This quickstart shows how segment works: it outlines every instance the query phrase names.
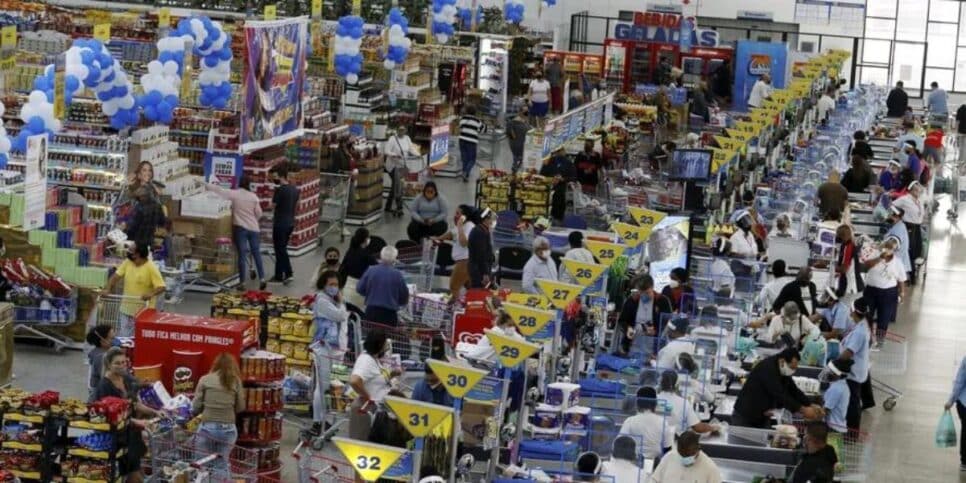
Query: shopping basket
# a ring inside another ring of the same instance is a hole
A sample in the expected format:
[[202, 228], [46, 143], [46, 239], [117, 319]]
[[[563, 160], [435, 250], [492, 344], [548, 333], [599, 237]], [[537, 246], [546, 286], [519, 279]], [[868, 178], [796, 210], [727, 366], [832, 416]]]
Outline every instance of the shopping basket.
[[77, 293], [74, 289], [69, 297], [57, 298], [52, 297], [46, 298], [36, 306], [15, 306], [13, 312], [14, 334], [29, 334], [26, 336], [47, 340], [52, 342], [56, 351], [61, 351], [66, 347], [72, 347], [76, 344], [68, 337], [50, 332], [43, 329], [55, 327], [64, 327], [72, 324], [76, 321], [77, 313]]
[[181, 481], [179, 477], [186, 478], [182, 481], [205, 482], [225, 481], [229, 475], [232, 482], [256, 483], [258, 479], [258, 451], [236, 445], [232, 447], [228, 463], [224, 462], [222, 456], [213, 452], [211, 441], [208, 436], [188, 432], [178, 427], [174, 427], [169, 430], [152, 435], [150, 441], [152, 475], [149, 481], [158, 482]]

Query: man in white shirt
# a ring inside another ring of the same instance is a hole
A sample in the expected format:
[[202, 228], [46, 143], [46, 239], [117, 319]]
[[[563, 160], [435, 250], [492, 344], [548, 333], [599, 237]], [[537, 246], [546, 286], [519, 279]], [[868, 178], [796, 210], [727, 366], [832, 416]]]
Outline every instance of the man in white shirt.
[[771, 77], [767, 73], [762, 75], [760, 79], [754, 84], [748, 99], [748, 106], [752, 108], [757, 107], [761, 107], [765, 99], [769, 99], [772, 91], [771, 84]]
[[786, 263], [781, 259], [773, 261], [771, 269], [774, 279], [765, 284], [759, 294], [758, 301], [762, 307], [771, 308], [775, 300], [778, 296], [783, 287], [795, 279], [786, 273]]
[[677, 389], [678, 374], [673, 370], [665, 370], [661, 375], [659, 387], [658, 399], [664, 403], [665, 411], [668, 421], [674, 428], [675, 434], [680, 434], [685, 431], [690, 430], [700, 433], [713, 433], [719, 430], [718, 426], [706, 423], [701, 421], [693, 405], [686, 399], [678, 394]]
[[672, 427], [664, 416], [654, 413], [658, 402], [655, 388], [644, 386], [637, 390], [637, 402], [638, 414], [627, 418], [621, 426], [620, 433], [628, 435], [641, 443], [640, 453], [646, 458], [652, 459], [658, 457], [671, 447], [673, 443], [673, 434]]
[[619, 435], [614, 439], [613, 446], [612, 456], [610, 460], [603, 462], [601, 473], [602, 481], [625, 482], [641, 482], [646, 481], [647, 474], [637, 463], [638, 457], [636, 441], [631, 437], [626, 435]]
[[823, 94], [817, 103], [818, 117], [819, 121], [827, 119], [828, 114], [835, 108], [835, 102], [834, 97], [836, 88], [831, 86], [823, 92]]
[[[597, 261], [591, 252], [583, 246], [583, 234], [579, 231], [573, 231], [568, 235], [568, 240], [570, 248], [565, 254], [563, 258], [583, 263], [596, 264]], [[560, 281], [570, 283], [576, 283], [575, 278], [566, 271], [560, 272]]]
[[670, 340], [659, 352], [657, 358], [658, 367], [665, 369], [675, 367], [675, 362], [681, 353], [686, 353], [693, 354], [695, 350], [695, 345], [693, 341], [685, 339], [688, 334], [689, 322], [687, 318], [683, 316], [679, 316], [670, 321], [667, 327], [669, 332], [668, 336]]
[[534, 294], [539, 293], [539, 290], [535, 283], [537, 279], [557, 280], [557, 267], [550, 255], [550, 244], [547, 238], [541, 236], [534, 238], [533, 247], [533, 254], [524, 267], [522, 277], [522, 292]]
[[[419, 150], [412, 142], [404, 126], [400, 126], [392, 136], [386, 140], [383, 146], [383, 152], [385, 156], [385, 171], [390, 175], [391, 185], [386, 204], [386, 211], [394, 211], [397, 215], [402, 213], [402, 172], [400, 168], [405, 168], [404, 160], [408, 156], [419, 155]], [[396, 209], [392, 209], [395, 203]]]
[[662, 459], [651, 478], [651, 483], [720, 483], [722, 479], [720, 471], [710, 457], [700, 451], [699, 435], [692, 431], [686, 431], [677, 439], [677, 450], [669, 452]]

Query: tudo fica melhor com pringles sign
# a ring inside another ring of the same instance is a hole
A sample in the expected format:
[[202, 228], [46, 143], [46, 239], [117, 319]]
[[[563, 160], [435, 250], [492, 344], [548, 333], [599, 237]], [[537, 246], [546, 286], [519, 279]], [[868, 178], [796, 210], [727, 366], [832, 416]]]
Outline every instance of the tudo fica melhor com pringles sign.
[[[675, 13], [653, 12], [635, 12], [633, 23], [616, 23], [614, 30], [614, 38], [618, 40], [679, 44], [682, 30], [681, 23], [687, 18]], [[691, 39], [691, 45], [703, 47], [717, 47], [719, 43], [718, 31], [698, 28], [690, 29]]]

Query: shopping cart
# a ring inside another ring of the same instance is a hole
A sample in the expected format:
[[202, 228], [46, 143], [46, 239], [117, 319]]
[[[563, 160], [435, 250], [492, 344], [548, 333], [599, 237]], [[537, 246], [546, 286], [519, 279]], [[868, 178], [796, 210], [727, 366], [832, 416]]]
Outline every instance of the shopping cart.
[[894, 408], [898, 400], [904, 394], [900, 390], [880, 379], [881, 376], [898, 376], [906, 374], [908, 357], [908, 345], [906, 339], [902, 336], [888, 331], [880, 347], [876, 350], [871, 352], [871, 358], [870, 374], [873, 389], [886, 394], [887, 398], [883, 403], [883, 409], [890, 411]]
[[871, 447], [869, 434], [862, 431], [850, 429], [845, 433], [830, 432], [828, 440], [830, 446], [834, 448], [838, 457], [838, 463], [836, 467], [836, 476], [835, 481], [865, 481], [871, 468], [872, 447]]
[[298, 483], [350, 483], [355, 481], [355, 472], [343, 457], [332, 456], [318, 452], [308, 450], [299, 445], [292, 454], [298, 465]]
[[402, 272], [407, 284], [415, 285], [418, 292], [427, 292], [431, 290], [436, 266], [436, 257], [438, 246], [425, 239], [421, 245], [400, 248], [398, 251], [396, 268]]
[[205, 483], [224, 481], [229, 478], [234, 482], [254, 483], [258, 481], [258, 451], [236, 445], [232, 447], [228, 463], [224, 461], [223, 456], [213, 452], [213, 442], [209, 436], [196, 433], [192, 434], [176, 426], [168, 430], [150, 435], [151, 475], [148, 481], [154, 483], [173, 483], [181, 481], [188, 481]]
[[[301, 443], [308, 444], [315, 450], [319, 450], [349, 422], [349, 406], [352, 401], [348, 390], [351, 365], [346, 363], [347, 354], [341, 352], [325, 350], [319, 343], [313, 343], [310, 347], [312, 362], [313, 376], [310, 383], [306, 385], [287, 384], [285, 391], [285, 407], [313, 417], [313, 404], [316, 387], [321, 384], [325, 384], [320, 388], [326, 413], [320, 418], [324, 426], [317, 435], [309, 429], [310, 423], [298, 420], [292, 421], [301, 427], [300, 438]], [[287, 420], [292, 419], [290, 415]]]
[[412, 295], [408, 304], [401, 314], [402, 320], [409, 324], [435, 329], [439, 329], [445, 333], [451, 333], [453, 318], [453, 306], [448, 298], [435, 294], [422, 293]]
[[113, 294], [101, 294], [96, 301], [94, 309], [88, 322], [88, 329], [96, 325], [107, 324], [113, 326], [118, 337], [133, 337], [133, 321], [128, 328], [123, 322], [123, 318], [128, 317], [133, 320], [139, 312], [148, 306], [148, 302], [137, 296], [128, 296]]
[[[408, 376], [411, 371], [416, 379], [423, 377], [424, 364], [426, 360], [432, 358], [434, 353], [442, 352], [448, 344], [448, 334], [442, 330], [418, 326], [390, 326], [368, 321], [361, 321], [360, 326], [361, 337], [356, 340], [357, 348], [357, 353], [361, 354], [363, 341], [368, 334], [379, 331], [385, 334], [391, 343], [391, 356], [398, 356], [401, 364], [400, 368]], [[406, 380], [411, 378], [405, 377], [402, 384], [407, 385]]]
[[584, 192], [580, 184], [571, 182], [568, 186], [573, 204], [573, 214], [581, 217], [587, 223], [588, 228], [606, 231], [612, 222], [626, 210], [627, 204], [627, 196], [623, 197], [619, 203], [611, 203], [608, 196], [597, 196]]
[[337, 229], [340, 237], [340, 241], [344, 241], [346, 234], [344, 224], [352, 190], [353, 181], [349, 175], [328, 173], [322, 173], [320, 185], [321, 209], [320, 222], [328, 225], [321, 231], [318, 238], [322, 239], [333, 230]]
[[14, 334], [28, 334], [27, 337], [42, 339], [53, 343], [55, 350], [60, 353], [65, 347], [76, 347], [76, 343], [66, 336], [45, 330], [50, 328], [63, 327], [73, 324], [76, 320], [77, 314], [77, 293], [74, 289], [69, 297], [57, 298], [52, 297], [44, 299], [35, 306], [15, 306], [13, 315]]

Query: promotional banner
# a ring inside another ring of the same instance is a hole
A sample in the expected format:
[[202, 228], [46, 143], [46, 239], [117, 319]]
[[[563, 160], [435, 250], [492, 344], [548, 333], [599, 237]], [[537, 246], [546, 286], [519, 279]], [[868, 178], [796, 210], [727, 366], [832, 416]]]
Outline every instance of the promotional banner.
[[446, 165], [449, 161], [450, 129], [448, 124], [444, 125], [432, 127], [431, 136], [431, 147], [429, 157], [429, 166], [432, 168], [439, 168]]
[[656, 224], [647, 241], [647, 256], [650, 261], [650, 273], [654, 281], [654, 289], [659, 292], [669, 283], [671, 270], [675, 268], [688, 268], [688, 263], [690, 247], [690, 218], [681, 216], [668, 216]]
[[232, 189], [236, 188], [242, 175], [242, 164], [241, 155], [226, 153], [213, 153], [209, 152], [204, 154], [204, 160], [203, 167], [205, 180], [210, 183], [214, 183], [226, 189]]
[[772, 76], [772, 89], [780, 89], [786, 87], [786, 77], [788, 57], [788, 45], [783, 43], [759, 42], [742, 40], [737, 42], [735, 58], [735, 72], [733, 92], [733, 106], [736, 110], [743, 111], [747, 110], [747, 100], [755, 83], [763, 74], [768, 73]]
[[301, 127], [303, 115], [301, 101], [305, 74], [308, 39], [307, 18], [303, 17], [267, 22], [245, 22], [247, 57], [244, 81], [244, 107], [246, 115], [242, 116], [242, 152], [248, 151], [280, 142], [298, 135]]
[[46, 134], [30, 136], [27, 140], [27, 147], [25, 155], [24, 212], [23, 228], [27, 230], [41, 228], [44, 224], [44, 220], [46, 212], [47, 166], [48, 151]]

